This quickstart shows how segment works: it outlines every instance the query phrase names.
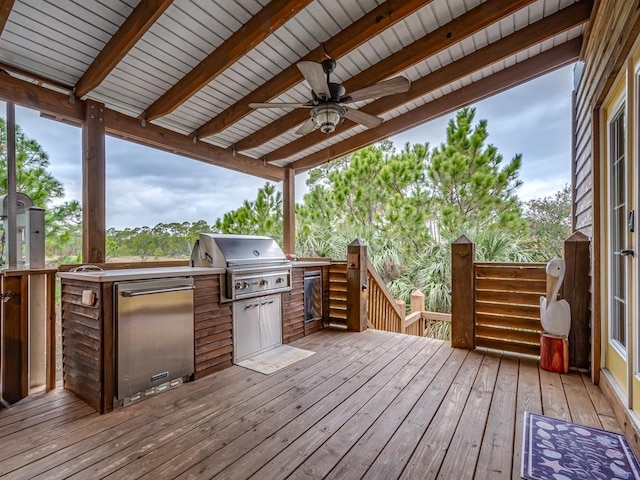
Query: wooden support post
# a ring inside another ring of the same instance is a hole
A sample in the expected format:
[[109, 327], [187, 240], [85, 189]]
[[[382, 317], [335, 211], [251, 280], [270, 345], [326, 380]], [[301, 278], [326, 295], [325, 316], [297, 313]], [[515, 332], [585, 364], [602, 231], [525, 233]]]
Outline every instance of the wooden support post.
[[295, 174], [295, 170], [291, 168], [286, 168], [283, 184], [283, 248], [286, 253], [295, 253]]
[[347, 329], [351, 331], [356, 331], [360, 332], [366, 330], [367, 326], [368, 284], [367, 261], [367, 246], [360, 240], [356, 239], [348, 246], [347, 259]]
[[105, 171], [105, 134], [104, 105], [88, 99], [85, 103], [85, 119], [83, 125], [83, 202], [82, 206], [83, 220], [83, 236], [82, 259], [83, 263], [101, 263], [105, 262], [106, 238], [106, 223], [105, 192], [106, 188]]
[[406, 302], [400, 299], [395, 299], [395, 301], [403, 315], [399, 317], [399, 321], [398, 330], [399, 333], [406, 333], [406, 325], [405, 321], [406, 313]]
[[563, 255], [566, 266], [563, 288], [563, 297], [569, 304], [571, 308], [571, 329], [569, 335], [569, 367], [584, 369], [590, 369], [591, 337], [590, 324], [590, 277], [589, 273], [590, 263], [589, 240], [587, 236], [580, 232], [576, 232], [564, 241], [563, 248]]
[[28, 373], [29, 347], [28, 330], [28, 275], [9, 275], [5, 272], [1, 279], [3, 296], [11, 295], [7, 302], [2, 301], [2, 335], [2, 355], [0, 380], [2, 389], [2, 399], [10, 404], [14, 403], [24, 398], [28, 395], [29, 378]]
[[452, 261], [451, 265], [452, 273], [451, 279], [452, 291], [451, 343], [452, 347], [474, 349], [475, 345], [475, 281], [474, 274], [475, 246], [464, 234], [452, 243]]
[[46, 276], [46, 310], [47, 314], [46, 337], [46, 389], [50, 390], [55, 388], [56, 380], [56, 332], [55, 291], [55, 273], [48, 273]]
[[421, 291], [417, 289], [417, 290], [413, 291], [411, 295], [411, 313], [425, 311], [425, 295]]

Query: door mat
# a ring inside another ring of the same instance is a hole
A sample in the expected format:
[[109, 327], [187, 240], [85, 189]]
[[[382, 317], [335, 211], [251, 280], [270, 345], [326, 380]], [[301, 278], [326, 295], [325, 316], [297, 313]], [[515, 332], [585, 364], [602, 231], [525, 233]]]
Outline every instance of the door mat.
[[237, 365], [265, 374], [273, 373], [294, 363], [315, 354], [315, 352], [301, 349], [287, 345], [282, 345], [273, 349], [237, 363]]
[[640, 465], [626, 439], [623, 435], [572, 423], [540, 415], [525, 412], [522, 460], [522, 477], [529, 480], [580, 480], [584, 479], [611, 480], [619, 479], [640, 480]]

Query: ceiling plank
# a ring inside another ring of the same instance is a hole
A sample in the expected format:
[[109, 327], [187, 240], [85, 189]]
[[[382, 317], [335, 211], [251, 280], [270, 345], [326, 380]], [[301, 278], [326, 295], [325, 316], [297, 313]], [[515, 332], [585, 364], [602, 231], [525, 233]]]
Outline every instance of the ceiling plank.
[[[484, 3], [428, 34], [351, 78], [343, 84], [348, 92], [357, 90], [397, 74], [421, 61], [442, 51], [448, 47], [461, 41], [514, 12], [533, 2], [535, 0], [489, 0]], [[298, 125], [308, 118], [309, 113], [305, 110], [294, 110], [239, 141], [235, 147], [237, 151], [248, 150], [259, 146], [284, 133]]]
[[139, 3], [104, 47], [76, 84], [76, 97], [81, 98], [96, 88], [109, 74], [127, 54], [171, 4], [173, 0], [141, 0]]
[[13, 7], [15, 0], [0, 0], [0, 35], [4, 30], [5, 26]]
[[[435, 90], [467, 76], [485, 67], [515, 54], [565, 31], [587, 22], [590, 17], [592, 0], [585, 0], [571, 5], [510, 35], [484, 47], [413, 82], [408, 92], [381, 98], [365, 106], [361, 110], [372, 115], [379, 115], [410, 102]], [[266, 154], [269, 162], [285, 159], [327, 140], [327, 135], [317, 130]], [[328, 137], [342, 133], [358, 124], [346, 119], [336, 132]]]
[[[333, 58], [337, 59], [347, 54], [381, 32], [392, 26], [431, 2], [433, 0], [388, 0], [372, 10], [299, 60], [319, 62], [326, 59], [327, 54]], [[255, 110], [249, 107], [250, 103], [266, 102], [276, 97], [302, 81], [303, 77], [294, 63], [240, 100], [197, 129], [198, 137], [202, 138], [219, 133]]]
[[[284, 177], [284, 169], [253, 158], [238, 154], [234, 154], [226, 149], [200, 141], [194, 143], [192, 137], [175, 132], [162, 127], [147, 123], [146, 127], [142, 127], [140, 120], [106, 108], [104, 114], [106, 132], [110, 135], [139, 143], [143, 145], [166, 151], [214, 165], [245, 173], [274, 181], [282, 181]], [[37, 110], [50, 117], [80, 126], [84, 120], [85, 102], [78, 99], [72, 104], [68, 96], [23, 80], [6, 75], [0, 75], [0, 101], [11, 101], [20, 106]]]
[[271, 34], [308, 5], [313, 0], [273, 0], [219, 46], [192, 70], [146, 109], [144, 113], [147, 120], [153, 120], [168, 114], [177, 108], [237, 61]]
[[287, 166], [294, 169], [298, 173], [343, 156], [395, 134], [399, 133], [438, 117], [503, 91], [574, 62], [578, 59], [582, 42], [582, 36], [499, 72], [439, 98], [407, 113], [385, 122], [379, 127], [368, 130], [297, 161]]

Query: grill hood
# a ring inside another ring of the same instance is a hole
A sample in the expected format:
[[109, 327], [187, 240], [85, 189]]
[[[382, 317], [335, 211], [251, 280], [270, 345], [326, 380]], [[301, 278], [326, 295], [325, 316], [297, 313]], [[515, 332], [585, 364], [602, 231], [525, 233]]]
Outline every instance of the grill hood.
[[201, 233], [193, 249], [192, 256], [192, 266], [203, 266], [225, 268], [243, 265], [255, 265], [288, 264], [286, 256], [276, 242], [271, 238], [263, 236], [216, 234]]

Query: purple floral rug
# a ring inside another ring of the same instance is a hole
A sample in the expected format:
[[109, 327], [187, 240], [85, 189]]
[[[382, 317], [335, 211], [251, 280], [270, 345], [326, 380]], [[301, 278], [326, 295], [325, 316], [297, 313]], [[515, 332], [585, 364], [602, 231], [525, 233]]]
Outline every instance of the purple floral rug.
[[601, 480], [640, 480], [640, 465], [626, 439], [623, 435], [579, 425], [540, 415], [525, 412], [522, 464], [522, 477], [529, 480], [581, 480], [586, 479]]

